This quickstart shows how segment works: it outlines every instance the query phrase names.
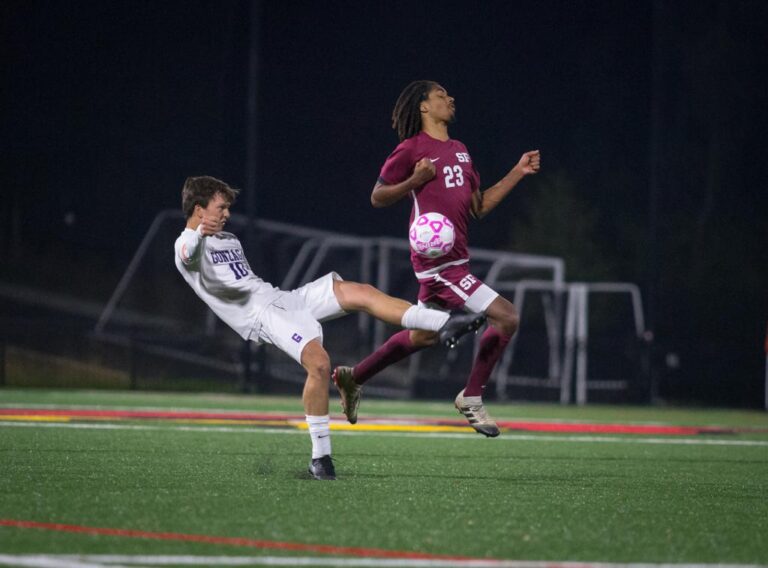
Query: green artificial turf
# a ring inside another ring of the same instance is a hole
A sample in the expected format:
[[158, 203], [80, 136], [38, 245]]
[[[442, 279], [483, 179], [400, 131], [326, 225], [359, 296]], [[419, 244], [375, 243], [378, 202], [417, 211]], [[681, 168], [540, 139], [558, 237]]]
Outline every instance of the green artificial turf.
[[[610, 441], [596, 442], [565, 435], [497, 438], [333, 433], [338, 482], [311, 481], [305, 472], [310, 446], [307, 432], [265, 431], [250, 427], [220, 429], [152, 422], [119, 423], [150, 428], [133, 430], [0, 425], [0, 519], [270, 540], [522, 560], [768, 564], [768, 446], [646, 443], [642, 436], [610, 437]], [[0, 526], [0, 553], [240, 554], [287, 554], [279, 551], [195, 543], [84, 535]], [[302, 411], [297, 399], [280, 398], [20, 390], [0, 390], [0, 406], [64, 405]], [[766, 427], [765, 414], [748, 412], [605, 407], [507, 406], [493, 405], [494, 415], [509, 418], [615, 420]], [[364, 401], [364, 412], [455, 417], [449, 403], [396, 403]], [[692, 440], [768, 440], [766, 432], [747, 435], [701, 436]]]

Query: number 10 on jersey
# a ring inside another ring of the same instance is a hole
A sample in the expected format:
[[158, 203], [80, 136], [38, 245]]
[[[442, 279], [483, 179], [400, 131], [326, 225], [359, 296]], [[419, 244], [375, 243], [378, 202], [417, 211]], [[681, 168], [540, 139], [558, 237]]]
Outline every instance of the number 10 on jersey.
[[244, 266], [242, 262], [235, 262], [233, 263], [228, 263], [229, 268], [231, 269], [235, 276], [236, 280], [239, 280], [244, 277], [248, 275], [248, 269]]

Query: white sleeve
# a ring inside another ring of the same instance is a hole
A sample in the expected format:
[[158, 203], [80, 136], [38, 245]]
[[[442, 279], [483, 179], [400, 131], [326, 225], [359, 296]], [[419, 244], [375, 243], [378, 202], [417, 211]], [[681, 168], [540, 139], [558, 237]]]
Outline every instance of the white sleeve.
[[177, 240], [175, 244], [176, 253], [183, 264], [187, 265], [193, 262], [198, 256], [201, 249], [200, 245], [203, 237], [199, 229], [195, 230], [186, 228]]

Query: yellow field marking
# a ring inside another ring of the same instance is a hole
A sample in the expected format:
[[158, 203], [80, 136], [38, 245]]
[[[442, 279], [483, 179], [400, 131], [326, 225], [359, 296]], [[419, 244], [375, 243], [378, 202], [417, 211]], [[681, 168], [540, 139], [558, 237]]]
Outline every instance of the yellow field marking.
[[[473, 428], [466, 426], [449, 426], [405, 424], [352, 424], [331, 422], [330, 429], [336, 431], [386, 432], [423, 432], [436, 433], [473, 432]], [[309, 429], [306, 422], [298, 420], [238, 420], [216, 419], [174, 419], [168, 421], [178, 423], [216, 425], [247, 425], [289, 427], [305, 430]]]
[[293, 426], [293, 424], [285, 420], [259, 420], [237, 419], [233, 420], [227, 419], [162, 419], [163, 422], [168, 422], [192, 424], [223, 425], [252, 425], [275, 426]]
[[[474, 431], [471, 427], [459, 426], [426, 425], [408, 424], [362, 424], [330, 423], [330, 429], [336, 431], [384, 432], [416, 432], [439, 433], [465, 433]], [[297, 422], [293, 424], [297, 428], [306, 430], [309, 426], [304, 422]]]

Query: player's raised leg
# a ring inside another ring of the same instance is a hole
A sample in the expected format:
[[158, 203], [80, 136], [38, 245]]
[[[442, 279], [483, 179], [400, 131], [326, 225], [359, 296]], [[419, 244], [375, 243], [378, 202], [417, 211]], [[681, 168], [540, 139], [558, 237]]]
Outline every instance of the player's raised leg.
[[347, 311], [363, 311], [382, 321], [409, 329], [439, 332], [439, 340], [447, 342], [452, 341], [478, 327], [484, 316], [473, 314], [450, 315], [446, 312], [411, 304], [404, 300], [390, 296], [368, 284], [339, 280], [333, 280], [334, 292], [341, 308]]
[[301, 363], [307, 372], [307, 377], [303, 391], [303, 401], [306, 418], [312, 443], [312, 457], [308, 468], [311, 475], [317, 480], [335, 480], [335, 470], [331, 456], [331, 443], [329, 423], [329, 397], [328, 390], [330, 371], [330, 360], [328, 355], [319, 340], [315, 339], [309, 342], [304, 348], [301, 355]]
[[481, 337], [478, 352], [466, 386], [457, 396], [455, 400], [455, 406], [467, 419], [472, 427], [478, 432], [490, 437], [498, 436], [500, 432], [497, 425], [487, 412], [482, 400], [482, 394], [493, 369], [501, 357], [504, 350], [518, 329], [519, 319], [515, 305], [499, 295], [491, 303], [486, 310], [489, 326]]
[[347, 281], [335, 280], [333, 284], [336, 297], [341, 307], [346, 311], [360, 311], [368, 313], [374, 317], [387, 323], [404, 327], [408, 329], [423, 329], [433, 331], [437, 331], [445, 325], [449, 318], [447, 313], [415, 306], [404, 300], [390, 296], [371, 285]]

